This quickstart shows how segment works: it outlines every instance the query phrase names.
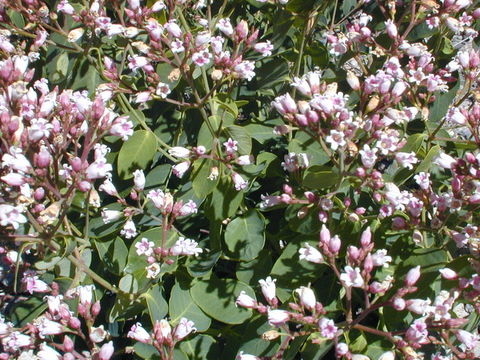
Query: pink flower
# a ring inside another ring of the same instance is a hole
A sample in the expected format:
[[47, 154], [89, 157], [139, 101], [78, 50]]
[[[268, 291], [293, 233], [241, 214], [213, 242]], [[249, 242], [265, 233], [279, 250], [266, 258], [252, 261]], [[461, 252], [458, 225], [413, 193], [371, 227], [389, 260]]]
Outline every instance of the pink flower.
[[192, 60], [196, 65], [201, 67], [202, 66], [206, 65], [210, 62], [212, 57], [211, 53], [207, 50], [201, 50], [203, 51], [195, 52], [192, 56]]
[[39, 332], [40, 339], [41, 338], [45, 338], [46, 336], [62, 334], [65, 330], [63, 325], [57, 322], [53, 321], [50, 320], [45, 317], [42, 316], [35, 321], [35, 324]]
[[278, 309], [274, 310], [268, 309], [268, 320], [269, 324], [275, 326], [279, 326], [283, 325], [289, 320], [290, 316], [289, 312], [284, 310], [280, 310]]
[[136, 252], [138, 256], [144, 255], [148, 257], [149, 256], [153, 255], [153, 253], [154, 243], [146, 238], [142, 238], [140, 241], [135, 244]]
[[464, 330], [457, 330], [456, 335], [457, 339], [469, 350], [471, 350], [475, 349], [478, 344], [480, 339], [478, 334], [473, 334]]
[[335, 336], [338, 330], [333, 321], [333, 320], [325, 318], [321, 318], [318, 324], [318, 325], [320, 329], [320, 332], [322, 336], [328, 339], [333, 339]]
[[307, 243], [304, 244], [305, 248], [300, 248], [299, 252], [300, 256], [299, 259], [302, 260], [307, 260], [307, 261], [320, 264], [324, 262], [324, 259], [322, 255], [318, 250]]
[[272, 102], [272, 104], [275, 108], [281, 115], [285, 115], [290, 113], [293, 114], [297, 113], [298, 110], [295, 102], [287, 92], [286, 94], [278, 97]]
[[24, 176], [21, 174], [12, 172], [8, 174], [1, 177], [1, 180], [5, 182], [7, 184], [11, 186], [19, 186], [23, 185], [26, 181]]
[[416, 345], [421, 344], [425, 344], [429, 342], [428, 337], [428, 332], [426, 323], [422, 319], [418, 319], [414, 321], [414, 322], [408, 329], [406, 333], [406, 338], [411, 344]]
[[254, 49], [258, 52], [262, 54], [264, 56], [269, 56], [272, 54], [273, 46], [268, 39], [266, 42], [260, 42], [254, 45]]
[[179, 178], [182, 178], [186, 172], [187, 172], [190, 167], [190, 162], [188, 161], [184, 161], [173, 166], [172, 169], [173, 174]]
[[394, 39], [398, 36], [398, 32], [397, 27], [393, 22], [391, 19], [390, 19], [385, 22], [385, 24], [387, 33], [390, 38]]
[[233, 172], [232, 175], [232, 179], [234, 183], [235, 189], [238, 191], [244, 190], [248, 185], [248, 181], [244, 180], [242, 176], [239, 174], [235, 172]]
[[191, 200], [188, 201], [188, 202], [182, 205], [179, 211], [179, 216], [187, 216], [196, 213], [198, 211], [196, 203]]
[[176, 38], [179, 38], [182, 34], [182, 32], [180, 28], [176, 23], [174, 19], [170, 20], [164, 25], [164, 26], [168, 33], [172, 36]]
[[218, 29], [227, 36], [231, 36], [233, 34], [234, 30], [232, 25], [229, 19], [225, 18], [221, 19], [219, 19], [216, 25], [217, 30]]
[[235, 304], [238, 306], [239, 305], [246, 308], [255, 308], [257, 303], [256, 303], [255, 299], [254, 299], [248, 295], [247, 295], [245, 291], [241, 291], [239, 295], [236, 300]]
[[120, 137], [125, 141], [131, 136], [133, 135], [133, 124], [130, 120], [129, 122], [128, 117], [121, 116], [123, 117], [118, 117], [113, 123], [109, 131], [111, 135]]
[[38, 359], [41, 360], [60, 360], [62, 359], [62, 355], [53, 348], [49, 346], [45, 343], [41, 343], [39, 347], [40, 349], [41, 350], [37, 352]]
[[68, 1], [69, 0], [61, 0], [57, 6], [57, 11], [63, 12], [65, 14], [72, 15], [75, 13], [75, 9], [70, 4]]
[[240, 62], [239, 64], [235, 65], [234, 70], [239, 79], [245, 79], [248, 81], [252, 80], [252, 79], [255, 75], [255, 65], [253, 61], [243, 60], [245, 61]]
[[397, 162], [401, 167], [405, 167], [411, 170], [413, 169], [413, 164], [417, 164], [418, 160], [414, 152], [407, 153], [403, 152], [399, 152], [395, 154], [395, 159]]
[[45, 292], [49, 291], [49, 289], [48, 285], [37, 276], [34, 271], [29, 270], [24, 272], [22, 280], [22, 283], [26, 290], [27, 291], [31, 294], [35, 292]]
[[159, 82], [156, 89], [156, 95], [160, 96], [163, 99], [165, 99], [171, 92], [169, 85], [165, 83], [161, 82]]
[[444, 279], [453, 280], [457, 278], [458, 276], [458, 274], [456, 272], [449, 268], [443, 268], [445, 269], [440, 269], [439, 271]]
[[194, 322], [182, 317], [179, 323], [176, 327], [173, 334], [174, 338], [178, 341], [183, 339], [187, 336], [192, 332], [194, 332], [197, 330], [194, 326]]
[[135, 323], [137, 324], [133, 325], [127, 335], [127, 337], [131, 338], [137, 341], [144, 343], [149, 343], [152, 341], [151, 337], [147, 331], [142, 327], [141, 323]]
[[87, 169], [86, 170], [86, 174], [87, 178], [92, 180], [94, 179], [98, 179], [106, 177], [110, 175], [110, 173], [113, 169], [111, 164], [107, 163], [106, 159], [104, 158], [99, 158], [89, 165]]

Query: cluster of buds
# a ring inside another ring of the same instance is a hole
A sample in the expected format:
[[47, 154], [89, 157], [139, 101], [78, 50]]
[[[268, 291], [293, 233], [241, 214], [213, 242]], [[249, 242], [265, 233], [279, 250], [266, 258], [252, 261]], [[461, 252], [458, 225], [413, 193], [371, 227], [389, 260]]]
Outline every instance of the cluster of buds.
[[155, 347], [163, 360], [171, 359], [173, 348], [190, 334], [196, 331], [194, 323], [186, 318], [182, 317], [178, 322], [178, 323], [173, 329], [169, 322], [165, 319], [155, 322], [153, 329], [153, 334], [149, 334], [143, 327], [141, 323], [138, 323], [132, 326], [127, 336], [137, 341], [145, 344], [149, 344]]
[[[93, 356], [100, 360], [109, 360], [114, 353], [113, 342], [109, 341], [110, 335], [103, 325], [95, 327], [94, 323], [101, 310], [100, 301], [94, 302], [94, 292], [95, 288], [93, 285], [79, 286], [66, 292], [65, 298], [78, 300], [76, 315], [64, 300], [64, 296], [58, 293], [58, 286], [53, 282], [51, 294], [44, 297], [48, 307], [47, 311], [21, 328], [15, 328], [12, 323], [7, 322], [0, 317], [0, 337], [3, 351], [0, 355], [1, 359], [9, 359], [13, 357], [21, 359], [26, 358], [33, 358], [43, 360], [61, 359], [72, 360], [78, 358], [78, 353], [75, 349], [75, 343], [71, 337], [75, 336], [83, 340], [88, 347], [88, 351], [83, 349], [82, 355], [89, 358]], [[58, 343], [60, 339], [64, 340]]]

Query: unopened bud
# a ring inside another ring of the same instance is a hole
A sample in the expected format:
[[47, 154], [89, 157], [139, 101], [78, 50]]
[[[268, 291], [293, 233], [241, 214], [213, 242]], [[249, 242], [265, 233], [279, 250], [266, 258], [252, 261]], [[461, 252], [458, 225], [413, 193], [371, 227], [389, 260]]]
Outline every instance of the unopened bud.
[[92, 305], [91, 312], [91, 313], [93, 316], [94, 317], [98, 316], [101, 310], [101, 306], [99, 301], [97, 301]]
[[65, 352], [69, 352], [73, 351], [74, 347], [74, 344], [72, 340], [67, 336], [66, 337], [65, 335], [63, 344], [64, 350]]
[[361, 236], [361, 240], [360, 240], [362, 247], [366, 248], [369, 244], [370, 246], [372, 236], [370, 227], [367, 227], [363, 232]]
[[411, 269], [410, 269], [406, 276], [404, 283], [408, 287], [414, 286], [418, 280], [420, 276], [420, 267], [419, 265], [415, 267]]
[[358, 78], [352, 71], [348, 71], [347, 74], [347, 78], [346, 78], [348, 83], [353, 90], [356, 91], [360, 89], [360, 83]]

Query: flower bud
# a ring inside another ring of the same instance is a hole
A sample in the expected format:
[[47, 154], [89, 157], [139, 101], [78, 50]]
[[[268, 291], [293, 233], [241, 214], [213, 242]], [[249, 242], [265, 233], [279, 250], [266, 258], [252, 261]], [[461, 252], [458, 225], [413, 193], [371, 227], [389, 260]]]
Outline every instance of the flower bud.
[[406, 307], [406, 303], [404, 299], [399, 297], [397, 297], [393, 299], [392, 305], [395, 310], [400, 311], [404, 310]]
[[445, 279], [449, 280], [453, 280], [458, 278], [458, 274], [454, 271], [449, 268], [443, 268], [445, 269], [440, 269], [439, 272], [440, 272], [442, 277]]
[[114, 352], [113, 342], [111, 341], [109, 342], [104, 344], [101, 348], [98, 354], [98, 359], [101, 360], [110, 360]]
[[330, 240], [328, 244], [328, 249], [332, 254], [337, 255], [341, 247], [341, 240], [338, 235], [334, 235]]
[[329, 244], [331, 237], [330, 231], [329, 231], [327, 227], [323, 224], [320, 233], [320, 243], [325, 245]]
[[245, 20], [241, 20], [238, 24], [235, 29], [236, 36], [240, 41], [246, 39], [246, 38], [248, 34], [248, 24]]
[[347, 74], [347, 78], [346, 78], [348, 83], [353, 90], [356, 91], [360, 89], [360, 83], [358, 78], [352, 71], [348, 71]]
[[405, 283], [405, 286], [410, 287], [415, 285], [418, 280], [420, 276], [420, 267], [419, 265], [415, 267], [411, 269], [410, 269], [406, 276], [404, 283]]
[[72, 340], [67, 336], [65, 336], [64, 339], [63, 344], [64, 350], [65, 352], [69, 352], [73, 351], [74, 347], [74, 344]]
[[361, 236], [361, 240], [360, 241], [363, 248], [365, 248], [370, 245], [372, 236], [370, 227], [367, 227], [363, 232]]

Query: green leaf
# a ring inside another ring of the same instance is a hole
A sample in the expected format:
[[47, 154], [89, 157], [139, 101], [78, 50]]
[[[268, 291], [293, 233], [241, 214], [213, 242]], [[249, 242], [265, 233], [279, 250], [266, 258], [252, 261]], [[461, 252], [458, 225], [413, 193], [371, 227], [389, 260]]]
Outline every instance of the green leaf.
[[190, 360], [198, 360], [219, 359], [219, 348], [217, 344], [214, 339], [210, 336], [201, 334], [194, 337], [193, 339], [180, 342], [180, 349], [187, 355]]
[[212, 220], [218, 220], [222, 221], [231, 216], [236, 212], [243, 198], [243, 193], [240, 191], [236, 191], [230, 178], [222, 178], [218, 185], [208, 197], [205, 203], [205, 210], [208, 217]]
[[238, 152], [242, 155], [250, 155], [252, 146], [252, 141], [251, 137], [247, 131], [247, 130], [242, 127], [235, 125], [231, 125], [226, 128], [226, 132], [229, 137], [238, 142]]
[[441, 120], [446, 114], [448, 110], [456, 95], [460, 85], [459, 81], [451, 90], [446, 93], [438, 94], [435, 101], [430, 109], [429, 116], [429, 120], [433, 122], [437, 122]]
[[292, 291], [300, 286], [313, 282], [316, 278], [322, 275], [322, 273], [318, 271], [321, 265], [308, 262], [304, 260], [300, 261], [299, 258], [299, 249], [304, 246], [304, 242], [307, 242], [314, 246], [318, 243], [318, 234], [315, 240], [311, 240], [303, 236], [300, 238], [301, 242], [297, 239], [291, 242], [284, 248], [282, 253], [273, 266], [271, 272], [271, 276], [277, 279], [276, 285], [279, 289], [283, 289], [283, 291], [278, 293], [278, 296], [282, 302], [287, 300], [291, 295]]
[[271, 89], [276, 85], [285, 81], [289, 79], [288, 72], [289, 74], [289, 69], [287, 61], [279, 57], [277, 57], [267, 62], [262, 65], [256, 70], [256, 74], [255, 78], [253, 85], [254, 89]]
[[157, 321], [159, 321], [165, 317], [168, 312], [168, 305], [162, 294], [162, 288], [157, 284], [148, 290], [144, 295], [146, 300], [150, 317], [153, 325]]
[[428, 136], [424, 133], [416, 133], [418, 134], [413, 134], [408, 137], [407, 141], [403, 147], [401, 149], [402, 152], [413, 152], [417, 153], [418, 151], [422, 146], [423, 142], [427, 137]]
[[233, 117], [235, 120], [238, 116], [238, 108], [236, 103], [228, 94], [222, 93], [218, 93], [213, 99], [219, 106], [220, 108], [225, 110], [229, 112]]
[[178, 283], [173, 286], [170, 297], [169, 304], [169, 314], [171, 318], [171, 323], [175, 325], [183, 317], [194, 322], [198, 332], [206, 331], [210, 327], [211, 321], [209, 317], [199, 308], [193, 300], [188, 289], [182, 289], [181, 285]]
[[126, 264], [128, 253], [128, 249], [121, 237], [117, 237], [103, 241], [105, 239], [99, 240], [95, 240], [94, 242], [98, 252], [99, 257], [108, 270], [117, 275], [121, 274]]
[[241, 282], [231, 279], [219, 279], [212, 276], [208, 281], [200, 281], [193, 285], [190, 291], [191, 296], [197, 305], [208, 315], [218, 321], [229, 324], [240, 324], [251, 317], [252, 313], [250, 309], [236, 307], [235, 300], [242, 290], [252, 297], [256, 297], [253, 289]]
[[329, 188], [337, 184], [340, 178], [332, 169], [331, 167], [321, 166], [312, 166], [306, 170], [303, 179], [303, 185], [311, 189]]
[[248, 261], [255, 259], [263, 248], [265, 241], [265, 236], [264, 232], [265, 226], [265, 222], [263, 217], [256, 209], [251, 209], [244, 215], [236, 218], [227, 225], [225, 233], [225, 242], [229, 253], [227, 254], [231, 257], [239, 260]]
[[415, 170], [416, 173], [423, 172], [428, 172], [431, 166], [433, 161], [440, 152], [441, 148], [437, 145], [434, 145], [429, 151], [425, 157], [420, 163]]
[[66, 76], [68, 72], [68, 68], [69, 62], [68, 53], [64, 52], [57, 58], [56, 65], [56, 71], [63, 76]]
[[123, 144], [118, 156], [118, 173], [121, 178], [125, 179], [129, 179], [133, 177], [133, 172], [137, 169], [146, 169], [149, 162], [151, 162], [156, 152], [156, 141], [155, 136], [151, 131], [143, 130], [138, 130], [126, 141]]
[[193, 164], [193, 169], [191, 177], [192, 185], [195, 195], [201, 199], [203, 199], [211, 193], [215, 188], [218, 182], [218, 177], [212, 180], [208, 178], [215, 163], [210, 159], [197, 159]]

